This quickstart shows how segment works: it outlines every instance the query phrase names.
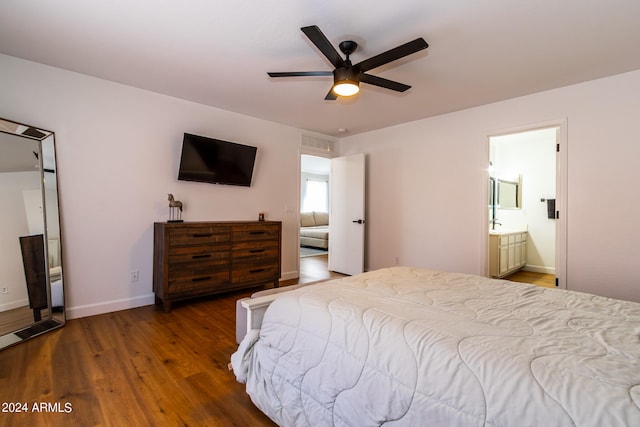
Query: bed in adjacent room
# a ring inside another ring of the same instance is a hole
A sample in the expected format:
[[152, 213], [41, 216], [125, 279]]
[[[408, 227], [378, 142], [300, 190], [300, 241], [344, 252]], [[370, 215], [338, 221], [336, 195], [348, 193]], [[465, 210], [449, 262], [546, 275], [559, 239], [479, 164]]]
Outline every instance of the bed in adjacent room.
[[255, 405], [279, 425], [406, 425], [461, 426], [484, 425], [507, 426], [605, 426], [640, 425], [640, 304], [573, 292], [474, 276], [405, 267], [395, 267], [302, 287], [288, 292], [254, 298], [242, 303], [248, 311], [249, 330], [231, 361], [236, 376], [244, 384]]

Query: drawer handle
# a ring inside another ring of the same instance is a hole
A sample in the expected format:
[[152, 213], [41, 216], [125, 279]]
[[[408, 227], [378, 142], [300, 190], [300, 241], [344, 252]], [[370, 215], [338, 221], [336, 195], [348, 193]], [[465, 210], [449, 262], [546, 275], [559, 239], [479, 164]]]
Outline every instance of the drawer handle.
[[211, 279], [211, 276], [204, 276], [206, 277], [202, 277], [192, 278], [192, 282], [199, 282], [209, 280]]
[[194, 236], [192, 237], [196, 238], [211, 237], [212, 235], [212, 233], [196, 233], [192, 235]]
[[209, 258], [213, 255], [209, 254], [202, 254], [198, 255], [194, 255], [193, 254], [192, 259], [198, 259]]
[[250, 270], [250, 273], [257, 273], [265, 271], [265, 269], [263, 268], [259, 269]]
[[249, 251], [251, 253], [260, 253], [265, 251], [265, 249], [254, 249]]
[[250, 231], [249, 234], [254, 235], [266, 234], [266, 232], [264, 231]]

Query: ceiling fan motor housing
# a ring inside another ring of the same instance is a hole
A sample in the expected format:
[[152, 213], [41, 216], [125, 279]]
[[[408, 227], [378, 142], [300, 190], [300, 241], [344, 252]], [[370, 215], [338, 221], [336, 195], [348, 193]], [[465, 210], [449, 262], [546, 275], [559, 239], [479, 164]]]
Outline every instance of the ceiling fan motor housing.
[[358, 72], [349, 64], [346, 66], [334, 69], [333, 73], [334, 77], [334, 83], [345, 81], [350, 81], [356, 83], [354, 84], [359, 84], [360, 80], [360, 73]]
[[347, 57], [353, 53], [357, 48], [358, 45], [355, 41], [347, 40], [339, 43], [339, 48]]

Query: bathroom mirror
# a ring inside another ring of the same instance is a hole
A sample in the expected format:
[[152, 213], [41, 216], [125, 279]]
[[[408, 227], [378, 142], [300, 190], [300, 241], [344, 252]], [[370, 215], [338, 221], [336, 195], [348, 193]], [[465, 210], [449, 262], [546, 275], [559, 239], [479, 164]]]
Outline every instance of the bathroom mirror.
[[65, 322], [61, 236], [60, 232], [54, 133], [46, 130], [0, 118], [0, 195], [2, 203], [2, 220], [0, 224], [0, 253], [3, 259], [0, 265], [0, 349], [10, 346], [62, 326]]
[[522, 209], [522, 197], [521, 178], [519, 175], [515, 180], [495, 179], [495, 192], [496, 204], [498, 209]]

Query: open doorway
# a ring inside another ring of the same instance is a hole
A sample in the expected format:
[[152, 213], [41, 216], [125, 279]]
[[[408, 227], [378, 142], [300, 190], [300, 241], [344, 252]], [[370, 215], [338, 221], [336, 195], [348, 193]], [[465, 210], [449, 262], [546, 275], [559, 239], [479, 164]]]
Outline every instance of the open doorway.
[[560, 168], [559, 152], [564, 133], [564, 123], [490, 136], [489, 147], [488, 218], [488, 274], [492, 277], [538, 284], [546, 287], [566, 286], [563, 278], [566, 260], [564, 253], [564, 222], [559, 220], [558, 209], [564, 202], [565, 195], [563, 178], [566, 168]]
[[329, 200], [331, 159], [307, 154], [301, 154], [300, 169], [300, 245], [299, 249], [300, 259], [300, 283], [324, 279], [330, 276], [328, 268], [329, 234]]

